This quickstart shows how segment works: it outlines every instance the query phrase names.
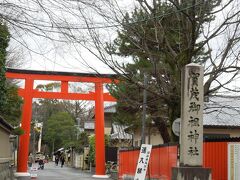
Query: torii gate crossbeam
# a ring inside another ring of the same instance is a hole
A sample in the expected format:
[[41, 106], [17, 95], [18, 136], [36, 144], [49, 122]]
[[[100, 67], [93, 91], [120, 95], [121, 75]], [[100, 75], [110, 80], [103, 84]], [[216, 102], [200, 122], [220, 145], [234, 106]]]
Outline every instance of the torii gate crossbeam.
[[[21, 126], [24, 131], [24, 134], [20, 136], [18, 154], [17, 173], [21, 176], [28, 175], [27, 170], [28, 153], [29, 149], [30, 133], [30, 129], [32, 114], [32, 99], [35, 98], [62, 99], [77, 100], [86, 100], [95, 101], [95, 118], [96, 156], [96, 172], [94, 177], [105, 177], [105, 155], [104, 132], [104, 101], [117, 101], [108, 93], [103, 93], [103, 83], [116, 83], [117, 81], [113, 79], [117, 76], [108, 74], [102, 75], [79, 73], [56, 72], [46, 71], [33, 71], [25, 70], [7, 69], [6, 76], [7, 78], [16, 79], [21, 79], [25, 80], [25, 88], [19, 88], [18, 92], [21, 97], [23, 97], [24, 101], [22, 109], [22, 115]], [[44, 80], [61, 81], [61, 92], [44, 92], [34, 89], [34, 80]], [[87, 94], [76, 93], [72, 93], [68, 92], [69, 86], [69, 82], [86, 82], [95, 84], [95, 92], [90, 92]]]

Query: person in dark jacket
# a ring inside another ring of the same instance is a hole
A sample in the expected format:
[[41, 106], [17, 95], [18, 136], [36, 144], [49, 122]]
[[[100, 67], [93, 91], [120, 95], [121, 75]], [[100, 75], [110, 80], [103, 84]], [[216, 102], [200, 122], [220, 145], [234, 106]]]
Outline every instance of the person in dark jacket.
[[59, 154], [55, 155], [55, 165], [58, 166], [59, 160], [59, 155], [57, 155]]
[[39, 165], [38, 169], [42, 169], [43, 171], [44, 167], [44, 163], [43, 159], [40, 159], [39, 161]]
[[63, 167], [65, 160], [65, 154], [63, 153], [61, 153], [60, 157], [61, 167]]

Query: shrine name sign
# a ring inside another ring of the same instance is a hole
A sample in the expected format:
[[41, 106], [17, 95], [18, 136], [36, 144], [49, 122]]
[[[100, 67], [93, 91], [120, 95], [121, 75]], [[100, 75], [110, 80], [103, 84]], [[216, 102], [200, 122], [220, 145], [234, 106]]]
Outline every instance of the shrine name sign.
[[181, 106], [181, 122], [180, 145], [180, 166], [202, 166], [202, 158], [203, 136], [203, 67], [196, 64], [192, 63], [187, 65], [186, 65], [182, 73]]

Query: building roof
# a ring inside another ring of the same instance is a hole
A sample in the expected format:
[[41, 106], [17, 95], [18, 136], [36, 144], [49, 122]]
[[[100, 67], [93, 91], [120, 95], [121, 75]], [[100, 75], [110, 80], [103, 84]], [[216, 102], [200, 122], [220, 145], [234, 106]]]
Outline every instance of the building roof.
[[[104, 108], [104, 114], [109, 114], [107, 113], [112, 114], [116, 113], [116, 102], [115, 104], [109, 105], [105, 107]], [[95, 118], [95, 112], [92, 116], [92, 119]]]
[[234, 96], [213, 96], [211, 97], [210, 97], [208, 102], [205, 102], [204, 107], [203, 121], [203, 125], [206, 127], [214, 127], [214, 126], [219, 128], [222, 127], [240, 127], [240, 97]]
[[[204, 103], [203, 124], [205, 128], [240, 128], [240, 96], [210, 96], [208, 102]], [[119, 135], [119, 138], [123, 137], [123, 133], [121, 131], [125, 132], [121, 128], [120, 130], [117, 124], [113, 125], [113, 131], [112, 138], [114, 138]], [[104, 112], [107, 113], [115, 113], [116, 111], [116, 105], [114, 104], [115, 105], [111, 105], [104, 108]], [[126, 129], [128, 127], [123, 127], [123, 129]], [[116, 133], [120, 131], [120, 134]]]
[[104, 108], [104, 113], [116, 113], [116, 104], [115, 104], [108, 106]]
[[13, 130], [14, 129], [12, 125], [11, 125], [7, 122], [0, 116], [0, 127], [1, 127], [8, 131], [9, 132]]
[[212, 138], [204, 138], [204, 142], [240, 142], [240, 137], [214, 137]]
[[128, 133], [127, 133], [124, 131], [127, 126], [120, 125], [114, 124], [112, 124], [112, 132], [110, 136], [111, 139], [123, 139], [128, 140], [126, 139], [130, 140], [132, 139], [132, 135]]

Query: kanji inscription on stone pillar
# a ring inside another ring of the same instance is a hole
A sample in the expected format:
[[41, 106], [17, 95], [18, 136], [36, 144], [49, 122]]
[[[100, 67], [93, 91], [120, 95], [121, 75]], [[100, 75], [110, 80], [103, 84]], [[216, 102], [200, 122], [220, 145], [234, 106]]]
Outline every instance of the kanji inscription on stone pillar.
[[202, 157], [203, 135], [203, 67], [196, 64], [192, 63], [187, 65], [186, 65], [182, 73], [182, 78], [181, 101], [181, 117], [180, 150], [180, 166], [202, 166]]

